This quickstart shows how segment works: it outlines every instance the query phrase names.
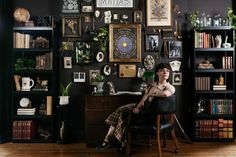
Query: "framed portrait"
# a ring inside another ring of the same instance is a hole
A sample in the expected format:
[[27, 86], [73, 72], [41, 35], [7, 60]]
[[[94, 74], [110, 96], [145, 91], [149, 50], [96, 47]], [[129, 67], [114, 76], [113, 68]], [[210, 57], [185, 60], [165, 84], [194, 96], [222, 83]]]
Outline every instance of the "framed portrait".
[[75, 62], [78, 63], [91, 63], [93, 60], [92, 43], [91, 41], [90, 41], [76, 41], [75, 44]]
[[161, 38], [160, 34], [146, 34], [145, 39], [145, 50], [149, 52], [159, 52], [160, 48], [160, 42]]
[[169, 58], [182, 58], [182, 41], [169, 41], [168, 44]]
[[172, 26], [172, 14], [171, 12], [172, 0], [147, 0], [146, 3], [146, 12], [147, 26]]
[[89, 5], [85, 5], [81, 7], [82, 12], [86, 13], [90, 13], [93, 12], [93, 6]]
[[136, 65], [134, 64], [120, 64], [119, 67], [119, 77], [122, 78], [129, 78], [136, 77]]
[[134, 11], [134, 18], [133, 16], [134, 20], [134, 23], [142, 23], [142, 11]]
[[64, 68], [67, 69], [71, 69], [72, 67], [72, 57], [64, 57]]
[[96, 77], [99, 73], [100, 75], [100, 70], [89, 70], [89, 84], [92, 85], [97, 85], [98, 82], [96, 81]]
[[80, 16], [62, 16], [62, 37], [80, 37], [81, 33], [81, 20]]
[[81, 1], [77, 0], [62, 0], [62, 13], [79, 13], [80, 12], [79, 9], [80, 3], [79, 2]]
[[113, 1], [109, 0], [110, 1], [106, 0], [96, 0], [96, 8], [133, 8], [134, 6], [134, 0], [126, 0], [120, 1], [114, 0], [116, 1], [112, 0]]
[[182, 85], [182, 73], [180, 72], [176, 73], [175, 71], [173, 74], [172, 72], [172, 84], [175, 85]]
[[109, 61], [112, 62], [141, 62], [141, 24], [110, 24], [109, 27]]

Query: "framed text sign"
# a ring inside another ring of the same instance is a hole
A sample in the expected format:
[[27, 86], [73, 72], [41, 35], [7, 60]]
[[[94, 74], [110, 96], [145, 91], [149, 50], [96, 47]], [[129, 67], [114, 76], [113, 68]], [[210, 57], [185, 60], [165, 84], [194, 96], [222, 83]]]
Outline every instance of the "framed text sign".
[[133, 0], [96, 0], [96, 8], [133, 8], [134, 6]]
[[109, 58], [110, 62], [141, 62], [141, 24], [110, 24], [109, 27]]
[[172, 5], [171, 2], [173, 0], [147, 0], [146, 3], [146, 12], [147, 26], [170, 26], [172, 25], [172, 21], [171, 6]]

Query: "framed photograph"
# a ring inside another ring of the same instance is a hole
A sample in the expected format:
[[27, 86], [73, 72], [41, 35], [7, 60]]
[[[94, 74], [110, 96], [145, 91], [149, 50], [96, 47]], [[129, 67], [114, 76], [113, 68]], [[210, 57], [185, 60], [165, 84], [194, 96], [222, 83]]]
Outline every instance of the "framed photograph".
[[79, 4], [80, 6], [79, 2], [81, 1], [77, 0], [62, 0], [62, 13], [79, 13], [80, 12], [79, 9]]
[[64, 51], [73, 51], [74, 49], [74, 47], [73, 42], [67, 41], [62, 41], [62, 47]]
[[74, 82], [85, 82], [86, 77], [85, 72], [74, 72], [73, 75], [74, 78]]
[[182, 41], [169, 41], [168, 43], [169, 57], [170, 58], [182, 58]]
[[72, 67], [72, 57], [64, 57], [64, 68], [67, 69], [71, 69]]
[[93, 12], [93, 6], [89, 5], [85, 5], [81, 7], [82, 12], [87, 13]]
[[171, 12], [172, 0], [147, 0], [146, 3], [146, 12], [147, 26], [172, 26], [172, 14]]
[[97, 85], [98, 82], [96, 82], [96, 77], [99, 73], [100, 75], [100, 70], [89, 70], [89, 84], [92, 85]]
[[173, 39], [173, 29], [164, 29], [162, 30], [163, 36], [163, 40], [169, 40]]
[[146, 51], [151, 52], [159, 52], [160, 48], [160, 41], [161, 37], [160, 34], [146, 34], [145, 39], [145, 47]]
[[96, 0], [96, 8], [133, 8], [134, 6], [134, 0], [124, 0], [120, 1], [114, 0]]
[[179, 73], [172, 73], [172, 84], [175, 85], [182, 85], [182, 73], [178, 72]]
[[134, 23], [142, 23], [142, 11], [134, 11], [134, 18], [133, 16], [134, 20]]
[[80, 16], [62, 16], [62, 37], [80, 37], [81, 33], [81, 20]]
[[75, 62], [78, 63], [91, 63], [93, 60], [92, 43], [91, 41], [90, 41], [76, 41], [75, 44]]
[[119, 77], [122, 78], [129, 78], [136, 77], [136, 65], [134, 64], [120, 64], [119, 67]]
[[112, 62], [141, 62], [141, 24], [110, 24], [109, 27], [109, 61]]

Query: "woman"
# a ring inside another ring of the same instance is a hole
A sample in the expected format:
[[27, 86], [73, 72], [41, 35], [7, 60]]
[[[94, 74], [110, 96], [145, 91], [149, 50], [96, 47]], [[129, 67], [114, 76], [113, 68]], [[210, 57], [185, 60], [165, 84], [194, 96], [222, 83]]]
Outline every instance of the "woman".
[[140, 102], [128, 104], [120, 107], [114, 112], [108, 116], [108, 118], [104, 121], [110, 125], [110, 127], [107, 133], [103, 142], [100, 146], [95, 149], [100, 150], [102, 150], [110, 147], [111, 145], [109, 141], [110, 137], [113, 136], [119, 141], [121, 142], [121, 148], [118, 150], [120, 151], [124, 150], [125, 146], [125, 140], [124, 133], [126, 128], [125, 127], [125, 123], [127, 118], [125, 113], [129, 112], [131, 110], [135, 113], [139, 113], [140, 109], [148, 103], [152, 101], [153, 97], [166, 97], [170, 96], [175, 93], [175, 88], [168, 82], [169, 76], [170, 68], [169, 64], [164, 63], [160, 63], [156, 68], [155, 70], [156, 76], [156, 81], [149, 86], [145, 93]]

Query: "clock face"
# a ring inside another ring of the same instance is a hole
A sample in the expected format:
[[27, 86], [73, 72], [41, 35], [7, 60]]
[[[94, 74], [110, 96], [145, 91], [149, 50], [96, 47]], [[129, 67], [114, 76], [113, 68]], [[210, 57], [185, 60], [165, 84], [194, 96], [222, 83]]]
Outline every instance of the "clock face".
[[114, 55], [115, 58], [135, 58], [136, 56], [136, 38], [135, 34], [130, 31], [131, 30], [125, 29], [121, 29], [115, 33], [114, 36], [115, 41], [114, 42], [114, 47], [116, 48], [113, 55]]
[[28, 107], [30, 100], [29, 102], [29, 98], [24, 97], [19, 101], [21, 102], [19, 102], [21, 107]]

